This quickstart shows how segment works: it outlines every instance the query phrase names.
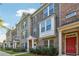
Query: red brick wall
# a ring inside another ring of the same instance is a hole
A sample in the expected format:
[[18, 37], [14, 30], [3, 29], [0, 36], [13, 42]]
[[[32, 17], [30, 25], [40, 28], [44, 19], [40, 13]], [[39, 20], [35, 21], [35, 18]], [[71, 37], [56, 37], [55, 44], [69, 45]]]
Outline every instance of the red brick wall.
[[[76, 18], [79, 18], [79, 3], [62, 3], [61, 6], [61, 21], [60, 19], [61, 23], [60, 25], [62, 25], [62, 23], [69, 21]], [[67, 14], [68, 13], [71, 11], [76, 11], [77, 12], [77, 16], [69, 18], [66, 19], [65, 17]], [[65, 22], [62, 22], [63, 21]]]

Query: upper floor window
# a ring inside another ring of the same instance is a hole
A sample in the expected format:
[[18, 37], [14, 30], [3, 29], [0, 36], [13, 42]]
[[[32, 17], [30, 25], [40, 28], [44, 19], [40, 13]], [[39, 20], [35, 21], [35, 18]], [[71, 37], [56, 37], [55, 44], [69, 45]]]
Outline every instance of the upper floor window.
[[23, 24], [23, 29], [25, 29], [25, 21]]
[[25, 34], [25, 38], [27, 38], [28, 33], [26, 29]]
[[46, 22], [46, 30], [48, 30], [46, 31], [51, 30], [51, 20], [49, 18]]
[[54, 4], [50, 3], [52, 4], [49, 4], [49, 15], [52, 15], [54, 12]]
[[28, 26], [27, 21], [23, 23], [23, 30], [24, 32], [27, 28], [27, 24]]
[[25, 23], [25, 27], [27, 27], [27, 20]]
[[50, 3], [44, 10], [43, 12], [44, 16], [45, 17], [53, 14], [54, 12], [54, 4], [52, 3]]
[[45, 32], [45, 22], [42, 22], [41, 25], [41, 32]]
[[43, 12], [44, 16], [44, 17], [48, 16], [48, 7], [46, 9], [45, 8]]
[[37, 30], [34, 26], [33, 30], [33, 34], [36, 35]]
[[32, 22], [34, 25], [37, 21], [37, 15], [36, 15], [32, 17]]
[[74, 11], [69, 13], [68, 13], [65, 18], [70, 18], [71, 17], [76, 16], [76, 12]]

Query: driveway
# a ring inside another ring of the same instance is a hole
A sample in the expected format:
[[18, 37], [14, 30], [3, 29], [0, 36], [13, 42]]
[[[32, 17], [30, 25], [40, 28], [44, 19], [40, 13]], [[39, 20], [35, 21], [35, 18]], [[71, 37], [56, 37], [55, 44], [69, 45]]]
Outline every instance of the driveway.
[[5, 52], [0, 51], [0, 56], [11, 56], [11, 55]]

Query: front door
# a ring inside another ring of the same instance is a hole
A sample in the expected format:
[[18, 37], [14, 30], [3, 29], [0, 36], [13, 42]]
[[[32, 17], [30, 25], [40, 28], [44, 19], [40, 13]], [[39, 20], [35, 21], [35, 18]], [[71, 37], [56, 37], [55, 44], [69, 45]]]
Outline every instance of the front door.
[[32, 48], [32, 40], [29, 40], [29, 48]]
[[66, 39], [66, 54], [76, 54], [76, 37], [69, 37], [67, 38]]

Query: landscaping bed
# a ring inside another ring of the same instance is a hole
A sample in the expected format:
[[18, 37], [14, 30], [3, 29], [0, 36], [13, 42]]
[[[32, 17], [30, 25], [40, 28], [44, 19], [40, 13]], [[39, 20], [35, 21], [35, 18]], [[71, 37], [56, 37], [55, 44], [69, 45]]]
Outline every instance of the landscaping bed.
[[53, 47], [48, 48], [46, 47], [42, 47], [42, 48], [30, 49], [30, 53], [32, 53], [36, 55], [47, 56], [57, 56], [58, 55], [58, 51], [57, 48]]

